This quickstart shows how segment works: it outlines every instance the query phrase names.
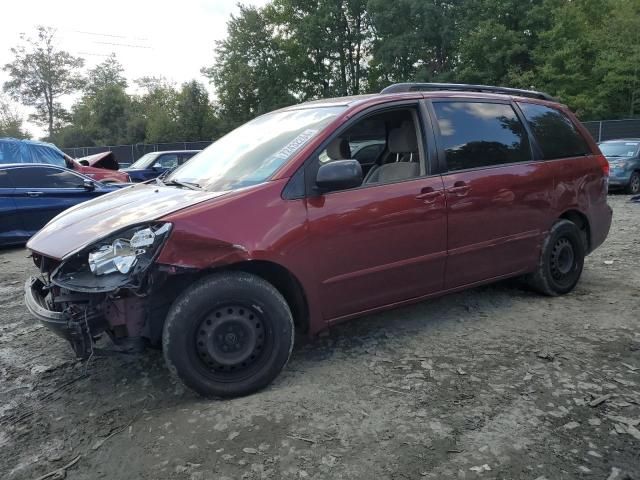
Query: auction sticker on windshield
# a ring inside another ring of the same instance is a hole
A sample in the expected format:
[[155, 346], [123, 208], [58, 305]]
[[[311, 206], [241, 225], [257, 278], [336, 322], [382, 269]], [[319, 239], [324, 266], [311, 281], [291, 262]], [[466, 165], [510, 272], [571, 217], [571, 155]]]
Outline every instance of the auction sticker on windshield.
[[284, 160], [288, 159], [314, 136], [319, 131], [316, 129], [306, 129], [280, 150], [273, 155], [275, 157]]

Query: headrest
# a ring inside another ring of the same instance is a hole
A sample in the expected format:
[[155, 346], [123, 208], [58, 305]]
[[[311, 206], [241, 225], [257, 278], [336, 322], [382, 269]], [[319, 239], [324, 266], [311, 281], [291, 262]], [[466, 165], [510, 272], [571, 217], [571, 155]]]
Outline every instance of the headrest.
[[389, 133], [388, 144], [388, 148], [390, 152], [395, 154], [402, 153], [418, 152], [416, 133], [412, 122], [403, 122], [400, 128], [392, 129]]
[[349, 143], [347, 139], [338, 137], [333, 140], [327, 147], [327, 154], [330, 159], [334, 160], [351, 159], [351, 152]]

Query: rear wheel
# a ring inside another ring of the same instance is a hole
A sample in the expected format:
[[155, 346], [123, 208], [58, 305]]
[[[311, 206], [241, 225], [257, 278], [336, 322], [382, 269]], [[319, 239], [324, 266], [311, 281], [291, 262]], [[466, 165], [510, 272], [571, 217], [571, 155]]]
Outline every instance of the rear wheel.
[[625, 191], [629, 194], [635, 194], [633, 195], [640, 193], [640, 173], [638, 172], [633, 172], [630, 178], [629, 184], [628, 185]]
[[568, 220], [560, 220], [555, 223], [544, 242], [539, 263], [536, 271], [527, 278], [529, 285], [540, 293], [551, 296], [556, 296], [568, 293], [573, 290], [580, 278], [583, 268], [585, 252], [585, 243], [582, 235], [576, 224]]
[[260, 278], [244, 272], [225, 272], [208, 276], [196, 283], [177, 298], [168, 313], [163, 332], [163, 345], [165, 360], [170, 370], [187, 386], [204, 396], [229, 397], [240, 396], [252, 393], [268, 385], [280, 372], [288, 361], [293, 344], [294, 327], [291, 312], [284, 298], [271, 284]]

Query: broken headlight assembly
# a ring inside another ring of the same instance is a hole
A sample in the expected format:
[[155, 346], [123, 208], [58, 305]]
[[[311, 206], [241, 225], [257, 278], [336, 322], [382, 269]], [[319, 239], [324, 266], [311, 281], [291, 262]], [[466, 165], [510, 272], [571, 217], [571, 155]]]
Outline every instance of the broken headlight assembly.
[[71, 290], [85, 292], [101, 292], [108, 291], [125, 286], [139, 286], [142, 272], [146, 271], [164, 243], [171, 229], [171, 224], [167, 223], [143, 225], [127, 229], [97, 242], [66, 259], [51, 275], [52, 283]]
[[154, 230], [151, 226], [135, 231], [128, 239], [127, 236], [118, 237], [109, 244], [104, 244], [88, 253], [88, 264], [91, 272], [95, 275], [106, 275], [118, 272], [122, 274], [128, 274], [137, 263], [139, 258], [151, 255], [152, 256], [160, 245], [164, 236], [170, 230], [170, 224], [164, 224], [160, 227]]

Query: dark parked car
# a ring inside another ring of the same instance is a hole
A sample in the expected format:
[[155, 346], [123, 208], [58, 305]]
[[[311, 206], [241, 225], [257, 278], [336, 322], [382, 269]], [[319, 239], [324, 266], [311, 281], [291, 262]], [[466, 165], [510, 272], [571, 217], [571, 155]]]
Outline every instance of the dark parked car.
[[201, 151], [199, 150], [177, 150], [175, 151], [167, 151], [147, 153], [127, 168], [123, 169], [130, 177], [132, 182], [141, 182], [153, 179], [170, 171], [181, 165]]
[[[228, 134], [162, 180], [134, 186], [61, 214], [27, 243], [42, 275], [27, 282], [25, 300], [31, 313], [70, 342], [78, 356], [90, 356], [93, 335], [106, 331], [117, 345], [162, 344], [168, 368], [188, 386], [204, 395], [233, 396], [248, 394], [269, 384], [286, 365], [292, 349], [295, 329], [312, 334], [351, 318], [510, 277], [523, 276], [534, 289], [551, 297], [572, 291], [581, 276], [585, 256], [603, 243], [609, 231], [612, 213], [607, 203], [608, 164], [595, 143], [568, 109], [543, 93], [494, 87], [441, 84], [396, 84], [379, 94], [322, 100], [286, 108], [258, 117]], [[384, 144], [374, 162], [352, 159], [352, 144]]]
[[56, 215], [74, 205], [121, 188], [124, 184], [116, 186], [103, 184], [65, 168], [44, 164], [10, 164], [0, 166], [0, 245], [7, 245], [24, 243]]
[[12, 138], [0, 138], [0, 164], [9, 164], [18, 163], [31, 164], [36, 163], [49, 164], [70, 169], [104, 183], [125, 183], [130, 181], [126, 173], [117, 171], [119, 167], [118, 163], [109, 151], [98, 156], [86, 157], [76, 160], [72, 158], [50, 143], [31, 140], [23, 140]]
[[622, 189], [627, 193], [632, 194], [636, 194], [640, 193], [640, 139], [621, 139], [606, 141], [599, 144], [600, 149], [607, 159], [610, 166], [609, 187], [612, 191]]

